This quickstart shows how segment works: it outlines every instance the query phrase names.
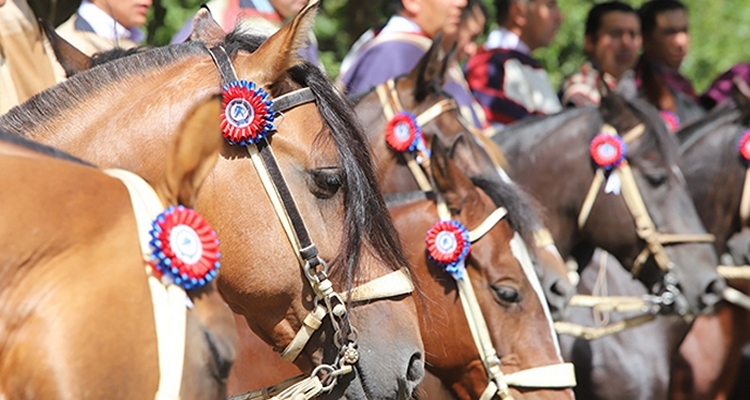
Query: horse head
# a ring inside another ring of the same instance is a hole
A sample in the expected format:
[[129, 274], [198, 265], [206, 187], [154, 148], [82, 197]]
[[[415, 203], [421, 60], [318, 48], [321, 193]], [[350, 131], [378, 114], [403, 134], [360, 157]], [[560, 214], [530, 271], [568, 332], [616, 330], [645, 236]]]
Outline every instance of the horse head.
[[[319, 364], [324, 372], [335, 370], [337, 374], [317, 374], [332, 397], [345, 395], [351, 398], [407, 398], [423, 375], [422, 346], [410, 284], [402, 268], [407, 268], [375, 181], [368, 150], [360, 144], [365, 140], [353, 113], [321, 70], [296, 56], [312, 25], [318, 3], [313, 1], [292, 20], [269, 38], [234, 32], [225, 35], [205, 10], [196, 14], [194, 37], [190, 42], [138, 52], [79, 73], [6, 115], [0, 124], [108, 167], [126, 167], [150, 179], [162, 174], [156, 167], [170, 138], [169, 131], [189, 109], [188, 105], [197, 97], [224, 90], [224, 143], [217, 165], [197, 200], [197, 209], [212, 222], [224, 247], [222, 272], [218, 281], [219, 290], [234, 312], [243, 315], [255, 333], [310, 375]], [[362, 284], [395, 272], [398, 291], [369, 290], [376, 298], [353, 298], [348, 302], [346, 293]], [[78, 130], [73, 134], [60, 129], [73, 121]]]
[[[493, 137], [512, 161], [514, 177], [546, 207], [551, 217], [549, 225], [556, 242], [564, 255], [576, 255], [580, 265], [587, 265], [594, 247], [601, 247], [612, 254], [658, 296], [656, 303], [666, 299], [673, 304], [663, 310], [677, 310], [681, 313], [700, 313], [717, 302], [725, 282], [715, 272], [716, 253], [706, 242], [710, 241], [693, 205], [678, 165], [678, 146], [673, 136], [668, 133], [656, 110], [636, 99], [630, 99], [610, 90], [602, 83], [602, 102], [598, 108], [571, 109], [555, 115], [527, 119], [509, 127]], [[673, 297], [680, 299], [678, 304], [674, 304]], [[674, 296], [678, 291], [685, 296]]]
[[[527, 395], [542, 398], [572, 398], [571, 381], [558, 386], [550, 380], [534, 382], [520, 382], [515, 378], [538, 367], [551, 368], [547, 377], [571, 378], [573, 368], [562, 364], [545, 299], [522, 239], [517, 233], [519, 224], [531, 224], [530, 215], [511, 212], [516, 204], [509, 204], [509, 208], [498, 207], [492, 198], [500, 193], [515, 191], [508, 183], [498, 187], [480, 179], [471, 179], [455, 164], [438, 140], [432, 140], [430, 170], [435, 189], [433, 198], [419, 191], [392, 195], [400, 201], [388, 207], [411, 260], [416, 266], [414, 275], [425, 300], [419, 303], [428, 370], [461, 399], [496, 395], [520, 399]], [[435, 394], [433, 384], [426, 384], [420, 392], [428, 398]], [[519, 387], [536, 388], [528, 391]]]

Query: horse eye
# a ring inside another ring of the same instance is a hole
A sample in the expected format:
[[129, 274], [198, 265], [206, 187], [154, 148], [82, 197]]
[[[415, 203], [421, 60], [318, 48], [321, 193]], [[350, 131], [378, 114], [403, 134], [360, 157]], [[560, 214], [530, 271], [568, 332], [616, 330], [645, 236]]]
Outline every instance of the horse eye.
[[327, 199], [335, 195], [343, 184], [344, 180], [343, 173], [341, 169], [337, 167], [327, 167], [308, 171], [308, 186], [311, 192], [317, 197], [321, 199]]
[[497, 300], [502, 302], [509, 303], [518, 303], [521, 301], [520, 294], [517, 289], [511, 286], [505, 285], [492, 285], [492, 289]]
[[668, 173], [666, 169], [658, 168], [660, 169], [656, 169], [645, 171], [644, 172], [645, 177], [652, 186], [657, 187], [662, 185], [666, 183], [668, 179]]

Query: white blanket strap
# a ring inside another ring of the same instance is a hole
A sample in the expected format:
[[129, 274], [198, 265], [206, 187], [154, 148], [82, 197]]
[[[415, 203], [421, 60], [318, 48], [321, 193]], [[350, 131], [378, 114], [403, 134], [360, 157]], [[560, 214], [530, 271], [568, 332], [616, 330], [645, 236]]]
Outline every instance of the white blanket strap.
[[[146, 269], [153, 307], [157, 340], [159, 369], [160, 373], [159, 386], [154, 398], [158, 400], [174, 400], [180, 398], [180, 392], [184, 362], [186, 327], [186, 293], [181, 287], [173, 284], [165, 285], [152, 274], [151, 267], [147, 265]], [[117, 169], [107, 169], [105, 173], [122, 181], [128, 189], [135, 214], [142, 254], [146, 261], [150, 256], [151, 252], [149, 243], [151, 224], [165, 208], [157, 195], [148, 183], [138, 176], [130, 172]]]

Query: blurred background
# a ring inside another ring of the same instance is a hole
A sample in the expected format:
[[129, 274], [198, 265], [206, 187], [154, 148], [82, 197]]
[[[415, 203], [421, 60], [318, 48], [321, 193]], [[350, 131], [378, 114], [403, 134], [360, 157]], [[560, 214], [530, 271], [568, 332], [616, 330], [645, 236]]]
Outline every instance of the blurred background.
[[[750, 60], [750, 8], [747, 0], [682, 0], [688, 7], [692, 43], [687, 57], [681, 66], [681, 72], [693, 82], [697, 91], [701, 93], [716, 76], [738, 62]], [[350, 46], [363, 31], [388, 19], [388, 0], [322, 0], [322, 9], [316, 21], [315, 32], [318, 39], [321, 58], [330, 76], [336, 78], [340, 63]], [[584, 61], [583, 48], [583, 34], [585, 19], [589, 9], [596, 2], [589, 0], [557, 0], [565, 19], [555, 40], [549, 48], [537, 50], [535, 54], [544, 64], [549, 74], [552, 85], [557, 89], [563, 77], [574, 72]], [[147, 27], [147, 43], [156, 46], [168, 44], [171, 37], [206, 0], [154, 0]], [[59, 25], [75, 12], [81, 0], [28, 0], [31, 6], [39, 17]], [[490, 13], [485, 33], [492, 27], [494, 12], [491, 0], [484, 0]], [[631, 1], [636, 8], [645, 1]]]

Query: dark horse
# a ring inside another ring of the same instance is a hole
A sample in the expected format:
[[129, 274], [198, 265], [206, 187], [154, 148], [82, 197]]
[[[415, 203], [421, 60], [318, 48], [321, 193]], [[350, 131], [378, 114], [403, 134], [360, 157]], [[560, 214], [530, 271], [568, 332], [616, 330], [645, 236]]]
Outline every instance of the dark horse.
[[[548, 211], [548, 226], [563, 256], [575, 256], [580, 266], [588, 265], [595, 247], [606, 250], [628, 269], [638, 272], [638, 277], [658, 299], [676, 299], [665, 311], [699, 314], [719, 301], [725, 282], [715, 271], [716, 253], [708, 243], [670, 239], [671, 234], [697, 235], [703, 241], [705, 232], [685, 186], [677, 164], [678, 144], [668, 133], [656, 110], [637, 100], [630, 100], [620, 94], [611, 92], [602, 84], [602, 104], [597, 108], [570, 109], [556, 115], [531, 118], [512, 125], [491, 137], [503, 149], [511, 165], [511, 177], [534, 196]], [[633, 369], [634, 376], [618, 376], [617, 371], [628, 371], [616, 357], [607, 357], [592, 364], [592, 346], [618, 345], [616, 337], [603, 338], [590, 343], [577, 341], [575, 354], [566, 356], [576, 365], [578, 381], [577, 396], [613, 398], [626, 394], [631, 398], [665, 398], [668, 385], [642, 383], [659, 379], [666, 383], [669, 369], [668, 362], [691, 325], [680, 318], [674, 318], [662, 344], [646, 349], [644, 340], [633, 344], [652, 359], [652, 364], [668, 364], [652, 371]], [[592, 140], [614, 143], [610, 149], [619, 148], [619, 132], [628, 140], [625, 160], [608, 173], [592, 161]], [[635, 94], [632, 82], [622, 82], [618, 90]], [[600, 187], [591, 183], [599, 179]], [[597, 136], [604, 130], [606, 136]]]
[[[320, 378], [327, 382], [338, 381], [330, 396], [375, 399], [408, 397], [423, 376], [423, 350], [413, 298], [403, 292], [386, 299], [367, 301], [342, 308], [335, 292], [320, 287], [324, 282], [340, 293], [407, 266], [377, 186], [364, 139], [353, 114], [322, 71], [297, 59], [297, 52], [313, 23], [317, 2], [313, 2], [270, 38], [231, 33], [226, 35], [205, 10], [198, 13], [192, 42], [144, 51], [86, 70], [29, 100], [0, 118], [0, 126], [58, 147], [103, 166], [127, 168], [153, 180], [164, 173], [157, 168], [174, 127], [197, 97], [219, 91], [224, 77], [231, 73], [254, 83], [254, 105], [276, 119], [273, 126], [253, 118], [254, 122], [274, 135], [254, 146], [226, 145], [197, 202], [197, 209], [213, 223], [224, 246], [223, 269], [217, 284], [225, 300], [266, 343], [283, 352], [308, 374], [322, 363], [343, 374]], [[325, 310], [320, 331], [304, 325], [312, 311]], [[282, 206], [274, 208], [268, 196], [275, 198], [277, 192]], [[267, 108], [267, 100], [274, 100], [275, 111]], [[250, 91], [250, 83], [239, 88], [242, 93]], [[359, 361], [349, 351], [358, 348]], [[384, 331], [399, 332], [398, 336], [384, 335]]]
[[[167, 205], [192, 206], [198, 190], [216, 162], [221, 145], [218, 114], [221, 99], [216, 97], [193, 108], [160, 159], [162, 176], [149, 184], [132, 177], [144, 190], [134, 194], [118, 179], [59, 151], [0, 130], [0, 183], [4, 189], [0, 201], [0, 368], [0, 399], [147, 399], [225, 399], [226, 377], [234, 357], [236, 338], [231, 315], [212, 281], [186, 290], [174, 284], [164, 285], [155, 276], [150, 239], [151, 224]], [[191, 225], [187, 219], [180, 219], [181, 225], [161, 226], [173, 233], [180, 227], [185, 239], [206, 227], [208, 246], [216, 246], [208, 225]], [[194, 254], [180, 243], [163, 247], [164, 252], [177, 249], [178, 255]], [[211, 264], [216, 248], [204, 246], [200, 253]], [[178, 209], [178, 213], [161, 214], [176, 218], [186, 209]], [[146, 208], [133, 205], [149, 204]]]
[[[681, 165], [698, 212], [709, 232], [716, 236], [715, 247], [718, 254], [731, 253], [737, 255], [735, 262], [739, 265], [748, 265], [748, 231], [743, 229], [748, 226], [748, 206], [742, 203], [750, 200], [745, 192], [750, 184], [747, 178], [749, 148], [744, 148], [750, 127], [750, 91], [743, 81], [737, 81], [732, 91], [733, 101], [716, 108], [703, 118], [676, 132], [681, 144]], [[696, 320], [681, 347], [675, 363], [670, 396], [675, 399], [723, 399], [729, 396], [738, 377], [743, 347], [750, 339], [750, 314], [745, 308], [721, 302], [715, 315], [701, 316]], [[750, 286], [746, 280], [735, 280], [731, 284], [746, 293], [750, 293]], [[730, 248], [730, 239], [743, 245], [737, 249]]]

